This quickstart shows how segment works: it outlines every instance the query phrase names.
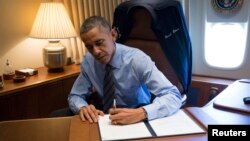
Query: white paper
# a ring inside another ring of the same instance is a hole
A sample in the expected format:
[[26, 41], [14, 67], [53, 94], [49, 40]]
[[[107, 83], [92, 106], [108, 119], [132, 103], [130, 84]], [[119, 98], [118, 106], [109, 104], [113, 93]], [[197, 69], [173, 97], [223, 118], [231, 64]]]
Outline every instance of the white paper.
[[144, 122], [134, 123], [136, 124], [124, 125], [112, 125], [110, 119], [109, 120], [109, 115], [102, 116], [100, 116], [98, 123], [102, 141], [109, 140], [118, 140], [131, 139], [140, 138], [149, 137], [153, 136], [151, 134], [148, 130]]
[[18, 70], [25, 73], [30, 73], [34, 71], [34, 69], [29, 68], [26, 68]]
[[[205, 130], [204, 130], [186, 114], [183, 110], [179, 110], [178, 112], [170, 116], [153, 120], [149, 121], [149, 123], [152, 128], [158, 137], [163, 136], [184, 135], [184, 134], [205, 133]], [[119, 140], [145, 138], [152, 137], [151, 133], [149, 131], [144, 122], [140, 122], [135, 124], [127, 125], [112, 125], [110, 120], [109, 119], [109, 115], [102, 116], [100, 116], [98, 123], [101, 136], [101, 140], [105, 141], [108, 140]]]
[[196, 123], [182, 110], [179, 110], [178, 112], [170, 116], [159, 119], [154, 120], [150, 121], [149, 122], [151, 126], [154, 130], [157, 136], [165, 136], [180, 135], [187, 134], [200, 133], [204, 133], [205, 131]]

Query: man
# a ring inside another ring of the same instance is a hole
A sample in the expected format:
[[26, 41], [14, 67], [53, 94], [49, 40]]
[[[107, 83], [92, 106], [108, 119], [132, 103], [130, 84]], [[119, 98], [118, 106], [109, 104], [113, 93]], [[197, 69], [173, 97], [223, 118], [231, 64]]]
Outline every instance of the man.
[[[81, 65], [81, 72], [74, 84], [68, 99], [70, 108], [75, 114], [79, 114], [83, 121], [87, 120], [90, 122], [98, 122], [98, 117], [104, 115], [103, 109], [98, 109], [93, 105], [87, 103], [87, 99], [93, 92], [93, 86], [98, 93], [100, 98], [104, 99], [104, 79], [106, 71], [106, 66], [111, 66], [112, 77], [111, 81], [114, 81], [115, 97], [114, 101], [117, 107], [115, 108], [110, 107], [108, 112], [110, 115], [110, 119], [113, 124], [130, 124], [145, 120], [150, 120], [170, 115], [176, 112], [181, 106], [181, 95], [177, 88], [171, 84], [167, 78], [159, 71], [150, 57], [138, 49], [129, 47], [121, 44], [115, 43], [116, 35], [115, 30], [111, 29], [110, 25], [103, 17], [93, 16], [85, 20], [80, 30], [80, 36], [85, 45], [88, 50]], [[151, 104], [151, 93], [156, 96]], [[98, 103], [105, 105], [105, 102], [101, 101]]]

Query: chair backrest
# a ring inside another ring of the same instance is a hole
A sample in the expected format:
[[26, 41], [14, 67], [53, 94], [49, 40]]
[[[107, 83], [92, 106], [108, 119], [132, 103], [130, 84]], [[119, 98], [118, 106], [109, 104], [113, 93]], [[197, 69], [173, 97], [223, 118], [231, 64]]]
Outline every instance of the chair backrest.
[[133, 21], [133, 25], [127, 39], [124, 42], [126, 45], [140, 49], [150, 56], [151, 58], [155, 63], [158, 69], [163, 72], [163, 73], [170, 81], [173, 84], [178, 88], [181, 93], [183, 93], [183, 88], [181, 82], [176, 74], [176, 73], [165, 55], [157, 38], [151, 28], [151, 17], [148, 11], [145, 9], [141, 7], [137, 7], [131, 11], [132, 21]]

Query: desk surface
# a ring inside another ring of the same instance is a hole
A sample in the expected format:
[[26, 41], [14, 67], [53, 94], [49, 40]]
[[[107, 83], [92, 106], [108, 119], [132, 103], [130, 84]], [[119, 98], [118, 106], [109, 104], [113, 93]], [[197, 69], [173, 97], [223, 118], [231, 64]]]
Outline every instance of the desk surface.
[[[0, 122], [0, 140], [3, 141], [35, 141], [33, 140], [40, 141], [83, 141], [81, 140], [88, 141], [99, 141], [100, 137], [98, 129], [98, 125], [96, 123], [92, 124], [88, 122], [81, 122], [79, 116], [74, 116], [72, 117], [50, 118], [39, 119], [21, 120], [14, 121]], [[206, 126], [209, 124], [250, 124], [250, 118], [249, 114], [237, 113], [226, 111], [221, 111], [223, 110], [213, 108], [213, 105], [211, 105], [201, 108], [195, 107], [191, 107], [187, 108], [187, 112], [188, 111], [204, 125]], [[191, 135], [187, 135], [166, 137], [143, 139], [143, 141], [154, 141], [152, 140], [162, 141], [167, 139], [169, 141], [207, 141], [207, 134], [195, 134]], [[140, 141], [139, 139], [134, 141]]]
[[33, 76], [26, 77], [26, 80], [23, 82], [19, 83], [15, 83], [11, 80], [4, 80], [4, 87], [0, 89], [0, 96], [6, 95], [14, 92], [19, 91], [32, 87], [44, 84], [45, 83], [47, 83], [60, 80], [64, 78], [68, 78], [74, 76], [79, 75], [80, 71], [80, 66], [78, 65], [73, 64], [71, 65], [64, 66], [64, 70], [63, 72], [53, 73], [48, 73], [47, 69], [48, 68], [44, 67], [37, 68], [38, 72], [38, 74]]
[[[28, 141], [32, 140], [41, 141], [67, 141], [65, 140], [74, 141], [99, 141], [100, 137], [97, 123], [92, 124], [88, 122], [82, 122], [77, 114], [76, 116], [70, 117], [52, 118], [29, 120], [12, 121], [6, 122], [0, 122], [0, 140], [3, 141]], [[212, 100], [210, 103], [205, 106], [201, 108], [197, 107], [189, 107], [185, 110], [190, 113], [193, 117], [203, 125], [207, 127], [210, 124], [245, 124], [250, 125], [250, 114], [234, 111], [227, 111], [220, 109], [214, 108]], [[143, 139], [143, 141], [150, 141], [154, 140], [161, 141], [165, 140], [172, 141], [207, 141], [207, 134], [195, 134], [191, 135], [187, 135], [166, 137]]]
[[68, 141], [69, 137], [69, 136], [71, 117], [63, 117], [61, 118], [48, 118], [38, 119], [22, 120], [10, 121], [0, 122], [0, 141]]

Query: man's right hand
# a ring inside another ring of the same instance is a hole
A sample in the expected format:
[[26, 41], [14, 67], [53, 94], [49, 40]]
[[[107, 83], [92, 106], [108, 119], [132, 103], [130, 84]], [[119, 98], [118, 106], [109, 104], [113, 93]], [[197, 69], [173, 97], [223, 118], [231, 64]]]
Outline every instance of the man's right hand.
[[91, 105], [81, 107], [80, 110], [79, 114], [81, 118], [82, 121], [86, 121], [86, 120], [90, 122], [91, 123], [96, 122], [94, 123], [98, 122], [99, 118], [99, 115], [104, 116], [104, 115], [103, 111], [101, 111], [95, 108], [95, 106], [91, 104]]

